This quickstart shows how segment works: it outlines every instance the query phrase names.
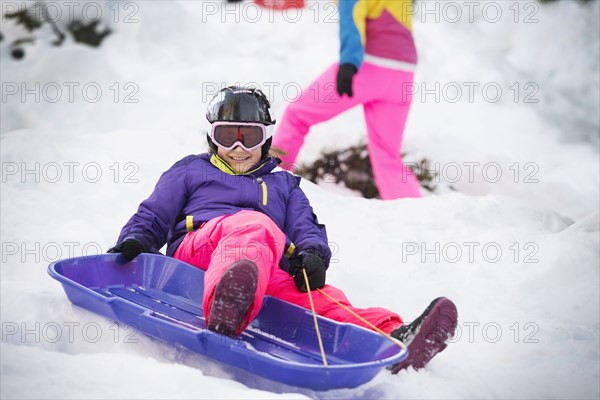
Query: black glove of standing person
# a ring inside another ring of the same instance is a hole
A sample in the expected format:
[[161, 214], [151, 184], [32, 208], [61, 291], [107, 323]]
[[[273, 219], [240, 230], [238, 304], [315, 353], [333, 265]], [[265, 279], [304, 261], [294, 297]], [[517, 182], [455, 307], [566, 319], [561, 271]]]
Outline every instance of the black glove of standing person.
[[144, 248], [142, 244], [136, 240], [132, 239], [127, 239], [120, 245], [122, 255], [127, 261], [131, 261], [140, 254], [144, 252]]
[[307, 292], [304, 276], [302, 269], [305, 269], [308, 277], [309, 285], [311, 290], [319, 289], [324, 287], [326, 278], [326, 267], [324, 261], [311, 249], [302, 251], [290, 258], [290, 266], [288, 272], [294, 279], [295, 284], [299, 291], [303, 292]]
[[357, 68], [352, 64], [346, 63], [340, 65], [338, 70], [337, 77], [337, 82], [336, 89], [337, 87], [337, 92], [341, 97], [345, 92], [350, 98], [353, 96], [352, 85], [354, 76], [357, 72]]

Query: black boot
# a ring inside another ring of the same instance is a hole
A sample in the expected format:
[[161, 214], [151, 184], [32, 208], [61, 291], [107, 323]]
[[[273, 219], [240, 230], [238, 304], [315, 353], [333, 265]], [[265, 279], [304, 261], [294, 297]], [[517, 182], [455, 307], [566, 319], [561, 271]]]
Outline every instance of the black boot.
[[255, 297], [258, 280], [258, 268], [254, 262], [247, 260], [242, 260], [232, 264], [225, 272], [216, 286], [213, 301], [207, 321], [207, 326], [209, 330], [215, 331], [228, 336], [238, 336], [245, 327], [244, 323]]
[[446, 341], [453, 336], [457, 325], [457, 311], [456, 307], [452, 301], [444, 297], [440, 297], [432, 301], [422, 314], [410, 324], [401, 326], [391, 333], [391, 336], [401, 341], [408, 347], [409, 353], [408, 357], [400, 363], [395, 365], [390, 368], [394, 374], [410, 366], [417, 370], [422, 368], [438, 353], [444, 350], [447, 345]]

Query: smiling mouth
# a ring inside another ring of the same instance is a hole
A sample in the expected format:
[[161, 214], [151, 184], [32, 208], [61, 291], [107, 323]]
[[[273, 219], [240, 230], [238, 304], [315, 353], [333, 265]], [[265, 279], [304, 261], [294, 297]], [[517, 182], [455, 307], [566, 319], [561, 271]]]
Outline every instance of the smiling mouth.
[[230, 157], [233, 161], [240, 162], [246, 161], [250, 159], [250, 156], [244, 157], [234, 157], [230, 156]]

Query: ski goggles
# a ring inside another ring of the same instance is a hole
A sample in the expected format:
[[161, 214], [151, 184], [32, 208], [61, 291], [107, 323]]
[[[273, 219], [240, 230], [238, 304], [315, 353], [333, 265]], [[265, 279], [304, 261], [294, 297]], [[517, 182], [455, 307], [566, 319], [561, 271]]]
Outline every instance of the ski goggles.
[[225, 150], [232, 150], [236, 145], [240, 145], [244, 150], [249, 151], [261, 146], [266, 142], [268, 138], [272, 137], [274, 125], [264, 125], [257, 123], [227, 122], [214, 122], [211, 127], [210, 137], [215, 144]]

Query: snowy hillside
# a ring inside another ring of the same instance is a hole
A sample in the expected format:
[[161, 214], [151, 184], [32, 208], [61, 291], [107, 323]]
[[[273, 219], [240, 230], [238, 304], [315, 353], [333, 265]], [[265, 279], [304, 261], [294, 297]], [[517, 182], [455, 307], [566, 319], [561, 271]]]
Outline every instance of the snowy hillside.
[[[185, 155], [206, 151], [204, 106], [219, 87], [234, 83], [257, 83], [272, 99], [277, 119], [299, 91], [337, 58], [337, 26], [331, 3], [311, 1], [300, 14], [263, 11], [246, 2], [233, 6], [218, 2], [105, 2], [98, 6], [113, 32], [97, 50], [70, 41], [59, 47], [50, 46], [51, 31], [34, 34], [42, 39], [25, 46], [25, 59], [12, 60], [8, 43], [23, 33], [9, 21], [2, 20], [0, 42], [2, 93], [0, 129], [2, 172], [1, 209], [2, 263], [0, 274], [1, 348], [1, 398], [7, 398], [441, 398], [598, 398], [600, 394], [600, 182], [598, 142], [599, 130], [599, 4], [562, 1], [552, 4], [479, 2], [470, 19], [468, 6], [461, 6], [462, 18], [440, 2], [420, 2], [413, 21], [420, 59], [415, 96], [404, 141], [409, 162], [426, 157], [434, 164], [441, 185], [452, 185], [456, 192], [413, 200], [383, 202], [348, 195], [338, 188], [302, 182], [321, 221], [326, 223], [336, 262], [330, 266], [328, 282], [344, 289], [355, 305], [387, 307], [411, 321], [438, 295], [454, 299], [459, 311], [459, 330], [453, 343], [422, 372], [408, 371], [393, 377], [384, 371], [371, 382], [355, 389], [315, 392], [281, 385], [172, 347], [69, 304], [60, 286], [46, 274], [47, 265], [56, 259], [103, 252], [113, 244], [123, 224], [152, 189], [160, 173]], [[365, 139], [362, 111], [358, 109], [312, 129], [298, 161], [314, 161], [321, 151], [348, 147]]]

